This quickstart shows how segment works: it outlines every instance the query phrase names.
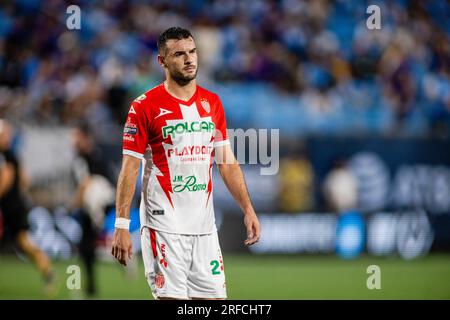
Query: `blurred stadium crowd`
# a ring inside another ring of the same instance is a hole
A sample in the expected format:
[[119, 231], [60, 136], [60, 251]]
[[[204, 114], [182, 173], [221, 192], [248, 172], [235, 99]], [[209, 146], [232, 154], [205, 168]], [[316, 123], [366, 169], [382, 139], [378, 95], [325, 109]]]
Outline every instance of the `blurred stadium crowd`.
[[[339, 238], [348, 252], [340, 256], [355, 257], [364, 250], [365, 240], [369, 254], [398, 254], [409, 259], [427, 253], [430, 248], [450, 250], [450, 30], [450, 6], [446, 0], [423, 1], [281, 0], [188, 0], [110, 1], [16, 0], [0, 2], [0, 118], [14, 125], [14, 136], [3, 139], [0, 125], [0, 140], [9, 140], [1, 152], [14, 151], [31, 180], [26, 190], [32, 201], [28, 215], [34, 241], [52, 257], [69, 257], [78, 252], [88, 273], [90, 295], [96, 292], [94, 266], [99, 252], [109, 258], [110, 239], [114, 226], [114, 187], [120, 166], [122, 129], [131, 101], [164, 80], [163, 70], [157, 63], [156, 40], [161, 31], [172, 26], [187, 27], [193, 32], [199, 52], [199, 84], [219, 94], [226, 109], [228, 128], [280, 129], [280, 169], [277, 175], [262, 176], [257, 165], [242, 165], [256, 211], [261, 214], [266, 236], [253, 252], [326, 253], [340, 252]], [[214, 200], [218, 227], [226, 238], [224, 250], [243, 250], [240, 238], [241, 217], [237, 206], [218, 175], [214, 170]], [[371, 4], [380, 5], [381, 30], [368, 30], [366, 8]], [[81, 8], [80, 30], [68, 30], [68, 6], [75, 4]], [[138, 195], [133, 203], [132, 216], [135, 251], [140, 251]], [[0, 241], [4, 235], [0, 213]]]
[[[450, 30], [447, 1], [396, 1], [374, 2], [381, 7], [381, 30], [368, 30], [366, 24], [368, 3], [361, 1], [300, 1], [296, 0], [260, 1], [153, 0], [149, 1], [62, 1], [18, 0], [0, 4], [0, 115], [20, 124], [28, 123], [46, 126], [75, 124], [81, 120], [89, 122], [100, 140], [120, 139], [120, 135], [111, 135], [112, 130], [119, 131], [131, 100], [162, 80], [162, 71], [156, 62], [156, 39], [161, 30], [174, 25], [189, 27], [194, 31], [200, 52], [200, 84], [222, 93], [230, 127], [265, 127], [280, 128], [285, 135], [357, 132], [420, 136], [448, 136], [450, 124]], [[81, 30], [68, 30], [66, 7], [75, 3], [81, 7]]]

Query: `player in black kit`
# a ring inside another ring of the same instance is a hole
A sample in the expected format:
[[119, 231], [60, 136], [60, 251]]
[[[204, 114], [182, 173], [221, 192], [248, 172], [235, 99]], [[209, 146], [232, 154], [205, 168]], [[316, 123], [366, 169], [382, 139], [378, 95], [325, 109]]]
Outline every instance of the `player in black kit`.
[[27, 217], [30, 206], [24, 192], [26, 181], [20, 165], [19, 160], [11, 149], [12, 134], [13, 130], [10, 124], [5, 120], [0, 119], [0, 210], [3, 216], [4, 232], [5, 237], [14, 241], [33, 262], [42, 275], [44, 280], [45, 285], [44, 289], [46, 294], [52, 296], [56, 291], [55, 278], [50, 260], [46, 253], [37, 247], [32, 241], [27, 232], [29, 228]]

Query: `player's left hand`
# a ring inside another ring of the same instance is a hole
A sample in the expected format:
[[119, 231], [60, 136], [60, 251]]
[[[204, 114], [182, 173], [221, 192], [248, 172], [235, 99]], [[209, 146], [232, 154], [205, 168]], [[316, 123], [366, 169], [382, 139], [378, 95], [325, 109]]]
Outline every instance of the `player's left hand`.
[[259, 241], [261, 231], [259, 221], [257, 217], [256, 213], [252, 212], [245, 215], [244, 219], [244, 223], [246, 227], [247, 231], [247, 238], [244, 242], [245, 245], [249, 246]]

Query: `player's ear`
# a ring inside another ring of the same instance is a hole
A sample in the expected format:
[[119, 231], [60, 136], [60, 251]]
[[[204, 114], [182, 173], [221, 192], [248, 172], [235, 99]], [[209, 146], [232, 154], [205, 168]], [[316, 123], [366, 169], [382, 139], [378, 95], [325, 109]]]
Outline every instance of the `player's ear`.
[[157, 57], [158, 59], [158, 63], [164, 68], [166, 68], [165, 58], [161, 55], [159, 53]]

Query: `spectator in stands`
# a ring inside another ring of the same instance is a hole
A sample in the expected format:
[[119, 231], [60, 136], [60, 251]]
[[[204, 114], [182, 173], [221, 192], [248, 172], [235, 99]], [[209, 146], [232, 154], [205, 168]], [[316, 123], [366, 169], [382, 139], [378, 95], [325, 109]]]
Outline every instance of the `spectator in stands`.
[[299, 154], [293, 154], [281, 160], [279, 176], [280, 182], [280, 191], [279, 195], [280, 205], [280, 210], [284, 212], [291, 212], [293, 213], [304, 212], [313, 208], [314, 188], [314, 174], [312, 166], [305, 154]]
[[[65, 11], [66, 2], [49, 5], [40, 1], [17, 1], [6, 4], [0, 10], [0, 87], [27, 89], [25, 96], [18, 106], [29, 112], [14, 112], [19, 121], [39, 120], [41, 124], [73, 124], [81, 120], [89, 122], [95, 126], [122, 126], [124, 111], [128, 105], [129, 97], [136, 97], [143, 77], [154, 84], [161, 76], [149, 62], [156, 51], [156, 39], [160, 31], [169, 25], [192, 25], [198, 35], [197, 42], [208, 58], [200, 75], [213, 83], [230, 81], [267, 83], [287, 94], [299, 97], [303, 107], [296, 111], [300, 117], [303, 112], [323, 115], [326, 125], [313, 127], [315, 131], [334, 125], [337, 115], [345, 117], [348, 112], [358, 111], [367, 112], [364, 125], [368, 131], [375, 125], [379, 131], [390, 132], [407, 131], [417, 134], [450, 131], [449, 91], [450, 81], [450, 49], [449, 30], [445, 23], [448, 4], [443, 0], [423, 3], [419, 1], [380, 1], [383, 17], [381, 30], [369, 30], [365, 24], [366, 4], [361, 2], [284, 0], [280, 1], [256, 1], [246, 4], [239, 0], [219, 1], [174, 2], [155, 0], [148, 4], [134, 4], [121, 0], [112, 3], [100, 2], [82, 7], [83, 15], [81, 30], [67, 31], [63, 23], [55, 23]], [[353, 95], [348, 92], [367, 92], [371, 94]], [[5, 94], [0, 100], [0, 115], [3, 99], [9, 98]], [[45, 5], [45, 16], [39, 13]], [[107, 140], [108, 135], [99, 134]], [[152, 21], [151, 26], [143, 21]]]

